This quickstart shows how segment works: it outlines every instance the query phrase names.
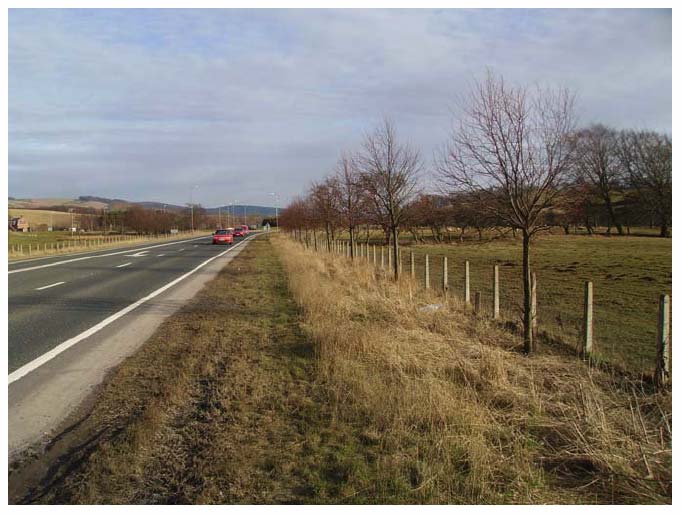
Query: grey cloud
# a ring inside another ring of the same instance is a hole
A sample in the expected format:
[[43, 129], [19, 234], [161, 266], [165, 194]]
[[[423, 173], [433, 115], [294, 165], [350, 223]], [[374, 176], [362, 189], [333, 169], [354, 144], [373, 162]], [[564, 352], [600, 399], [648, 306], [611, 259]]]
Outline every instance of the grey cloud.
[[114, 11], [10, 10], [9, 25], [9, 189], [12, 196], [49, 196], [86, 194], [185, 203], [192, 184], [200, 184], [200, 200], [208, 206], [235, 200], [252, 203], [270, 202], [267, 192], [276, 188], [286, 201], [332, 168], [341, 150], [356, 148], [363, 133], [386, 114], [396, 121], [400, 134], [419, 147], [427, 159], [446, 136], [456, 98], [489, 66], [516, 82], [561, 84], [577, 90], [581, 120], [671, 131], [671, 12], [667, 10], [512, 10], [295, 10], [285, 11], [210, 10]]

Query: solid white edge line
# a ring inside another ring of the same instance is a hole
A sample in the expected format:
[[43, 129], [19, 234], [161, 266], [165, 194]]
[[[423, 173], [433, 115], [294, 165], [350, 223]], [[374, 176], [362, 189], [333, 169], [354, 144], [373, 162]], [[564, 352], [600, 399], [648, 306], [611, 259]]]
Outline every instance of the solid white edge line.
[[84, 339], [89, 337], [123, 316], [165, 291], [194, 273], [207, 264], [233, 250], [243, 243], [251, 239], [249, 238], [204, 261], [193, 269], [126, 307], [103, 320], [89, 329], [65, 341], [44, 354], [26, 364], [9, 374], [8, 383], [10, 384], [20, 379], [49, 361]]
[[10, 274], [52, 267], [66, 263], [75, 262], [88, 259], [99, 258], [135, 252], [140, 253], [142, 251], [169, 245], [178, 244], [204, 239], [211, 236], [202, 236], [197, 238], [172, 242], [141, 248], [125, 249], [127, 250], [99, 255], [91, 255], [73, 259], [69, 259], [48, 264], [29, 267], [12, 270], [8, 270], [8, 274]]
[[116, 266], [116, 268], [122, 268], [128, 266], [132, 264], [132, 262], [127, 262], [129, 263], [126, 263]]
[[53, 284], [41, 287], [36, 288], [34, 289], [40, 291], [42, 290], [54, 287], [66, 283], [63, 281], [55, 283], [53, 283]]

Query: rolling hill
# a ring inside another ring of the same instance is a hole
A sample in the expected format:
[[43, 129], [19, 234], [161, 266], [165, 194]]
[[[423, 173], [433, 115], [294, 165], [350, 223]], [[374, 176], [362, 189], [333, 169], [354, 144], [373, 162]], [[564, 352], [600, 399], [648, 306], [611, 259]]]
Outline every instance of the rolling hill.
[[[170, 211], [179, 211], [187, 208], [186, 206], [167, 203], [149, 201], [133, 202], [122, 199], [112, 199], [95, 196], [80, 196], [76, 199], [60, 198], [39, 198], [21, 199], [8, 197], [8, 208], [13, 209], [65, 210], [69, 208], [83, 208], [94, 209], [123, 210], [132, 205], [137, 205], [151, 209], [164, 209]], [[214, 214], [230, 212], [240, 215], [261, 215], [265, 217], [274, 216], [276, 212], [275, 207], [238, 204], [240, 205], [227, 206], [205, 207], [208, 214]]]

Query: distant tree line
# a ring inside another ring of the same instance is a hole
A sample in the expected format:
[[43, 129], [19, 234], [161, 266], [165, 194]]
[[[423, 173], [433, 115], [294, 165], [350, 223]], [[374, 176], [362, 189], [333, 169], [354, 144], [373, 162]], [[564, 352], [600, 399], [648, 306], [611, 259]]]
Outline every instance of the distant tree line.
[[[489, 73], [461, 102], [461, 115], [435, 159], [432, 174], [438, 187], [430, 192], [421, 187], [426, 178], [418, 149], [398, 140], [393, 124], [387, 120], [365, 137], [358, 151], [342, 154], [332, 174], [312, 184], [306, 194], [292, 201], [280, 214], [280, 227], [307, 237], [320, 231], [328, 243], [347, 231], [353, 258], [357, 239], [368, 238], [370, 228], [379, 228], [397, 256], [399, 232], [408, 231], [419, 241], [422, 227], [429, 228], [435, 241], [451, 240], [451, 227], [458, 228], [459, 239], [470, 229], [481, 237], [485, 230], [509, 232], [523, 240], [523, 313], [525, 350], [532, 351], [531, 310], [531, 243], [538, 232], [559, 226], [568, 234], [571, 228], [584, 227], [591, 234], [598, 225], [606, 225], [608, 233], [626, 234], [634, 226], [658, 227], [660, 237], [668, 237], [671, 225], [671, 137], [652, 131], [617, 130], [598, 124], [579, 129], [574, 122], [574, 96], [567, 90], [507, 85], [502, 77]], [[396, 279], [400, 270], [395, 258], [392, 271]]]

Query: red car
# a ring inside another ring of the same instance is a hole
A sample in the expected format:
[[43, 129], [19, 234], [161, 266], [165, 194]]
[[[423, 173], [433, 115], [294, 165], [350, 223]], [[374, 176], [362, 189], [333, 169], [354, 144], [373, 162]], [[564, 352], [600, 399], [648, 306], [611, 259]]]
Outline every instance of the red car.
[[232, 244], [234, 235], [230, 230], [221, 229], [216, 231], [213, 235], [213, 244]]
[[233, 232], [233, 236], [236, 237], [242, 237], [245, 235], [243, 229], [240, 227], [236, 227]]
[[249, 233], [249, 229], [248, 225], [242, 225], [241, 227], [243, 231], [244, 235], [248, 235]]

